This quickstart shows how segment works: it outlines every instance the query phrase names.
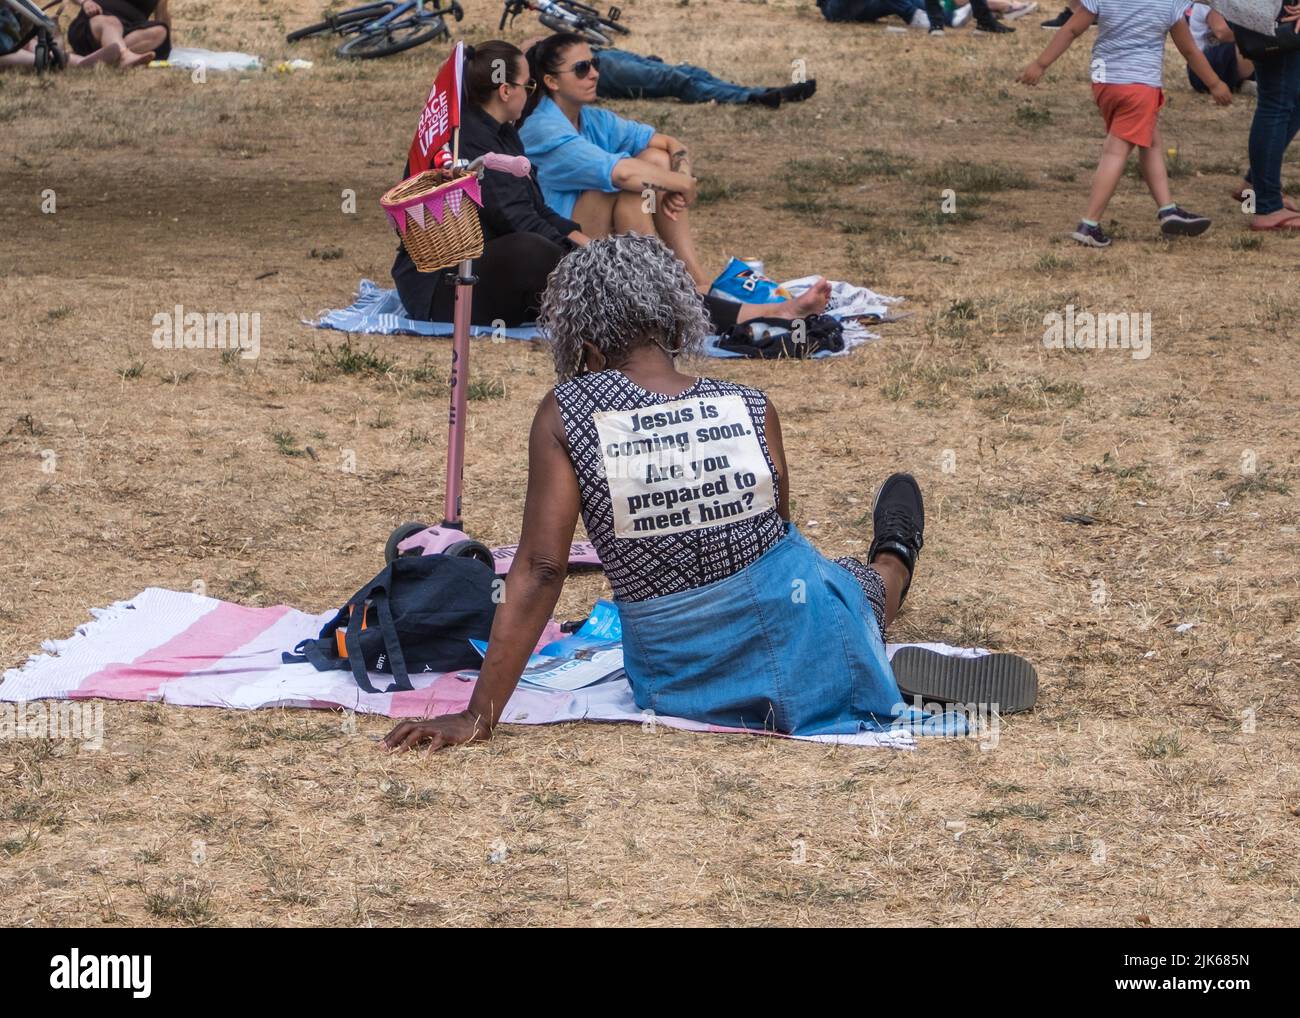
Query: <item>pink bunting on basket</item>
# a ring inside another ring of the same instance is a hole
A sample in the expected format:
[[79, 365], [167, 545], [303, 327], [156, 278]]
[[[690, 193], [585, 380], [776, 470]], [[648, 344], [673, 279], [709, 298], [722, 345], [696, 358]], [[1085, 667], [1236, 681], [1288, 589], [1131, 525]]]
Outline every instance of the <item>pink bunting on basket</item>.
[[425, 209], [423, 205], [418, 203], [408, 207], [407, 212], [421, 228], [425, 228]]
[[404, 212], [400, 209], [395, 212], [390, 211], [389, 214], [394, 226], [400, 235], [404, 237], [406, 230], [406, 218]]
[[443, 221], [444, 211], [443, 199], [441, 194], [435, 193], [424, 202], [424, 206], [431, 212], [436, 222], [440, 225]]
[[482, 206], [482, 199], [481, 195], [480, 182], [477, 176], [471, 176], [464, 179], [463, 184], [463, 189], [477, 205]]
[[453, 189], [448, 192], [446, 196], [447, 203], [449, 204], [453, 215], [459, 214], [463, 196], [462, 190], [458, 189]]

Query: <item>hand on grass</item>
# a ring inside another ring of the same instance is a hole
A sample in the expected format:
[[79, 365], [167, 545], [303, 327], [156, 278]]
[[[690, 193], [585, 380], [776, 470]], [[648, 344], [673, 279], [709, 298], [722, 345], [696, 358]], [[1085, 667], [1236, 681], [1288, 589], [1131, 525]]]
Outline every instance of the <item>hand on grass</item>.
[[1233, 101], [1231, 89], [1221, 80], [1210, 88], [1210, 92], [1216, 104], [1222, 107], [1230, 106]]
[[421, 722], [404, 722], [394, 727], [379, 744], [381, 749], [391, 752], [400, 752], [420, 748], [427, 743], [427, 749], [431, 752], [450, 746], [489, 739], [492, 732], [484, 720], [465, 711], [458, 714], [443, 715]]

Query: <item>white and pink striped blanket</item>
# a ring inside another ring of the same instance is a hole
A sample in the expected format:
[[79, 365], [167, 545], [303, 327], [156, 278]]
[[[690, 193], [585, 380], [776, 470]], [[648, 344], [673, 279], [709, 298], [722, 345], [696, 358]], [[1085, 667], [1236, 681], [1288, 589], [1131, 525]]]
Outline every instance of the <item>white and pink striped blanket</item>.
[[[21, 667], [6, 671], [0, 685], [0, 701], [20, 702], [47, 698], [158, 701], [176, 705], [252, 709], [275, 707], [330, 708], [395, 717], [425, 717], [464, 710], [474, 685], [454, 672], [435, 676], [412, 674], [413, 691], [369, 694], [360, 690], [349, 671], [317, 671], [310, 663], [283, 664], [280, 654], [307, 638], [314, 638], [334, 613], [308, 614], [286, 606], [250, 608], [191, 593], [148, 588], [134, 598], [100, 609], [68, 639], [49, 641]], [[568, 693], [520, 687], [510, 700], [502, 719], [509, 724], [544, 724], [577, 720], [646, 723], [647, 717], [635, 706], [629, 684], [620, 678]], [[908, 730], [838, 736], [809, 736], [808, 741], [911, 748], [915, 739]], [[653, 723], [681, 729], [714, 732], [746, 731], [656, 715]], [[552, 621], [538, 647], [563, 635]], [[390, 677], [376, 674], [373, 682], [382, 689]], [[976, 653], [929, 644], [925, 645], [952, 653]]]

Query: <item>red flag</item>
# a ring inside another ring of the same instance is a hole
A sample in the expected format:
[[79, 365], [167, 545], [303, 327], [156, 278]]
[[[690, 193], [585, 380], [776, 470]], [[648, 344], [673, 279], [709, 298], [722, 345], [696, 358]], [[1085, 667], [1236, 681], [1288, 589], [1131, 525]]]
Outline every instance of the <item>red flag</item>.
[[438, 150], [451, 141], [453, 129], [459, 128], [461, 103], [464, 51], [464, 42], [457, 42], [451, 55], [437, 74], [423, 110], [408, 156], [411, 176], [432, 168]]

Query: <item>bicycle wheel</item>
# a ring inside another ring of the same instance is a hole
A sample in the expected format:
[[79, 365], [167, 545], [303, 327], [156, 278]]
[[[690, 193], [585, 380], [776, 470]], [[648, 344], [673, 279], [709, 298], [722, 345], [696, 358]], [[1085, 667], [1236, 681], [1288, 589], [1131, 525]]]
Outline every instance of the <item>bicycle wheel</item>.
[[431, 19], [415, 18], [394, 23], [371, 30], [361, 28], [360, 33], [337, 49], [338, 56], [354, 59], [372, 59], [387, 56], [410, 49], [440, 37], [450, 37], [450, 31], [441, 17]]
[[390, 12], [395, 7], [394, 3], [382, 2], [351, 9], [333, 15], [322, 21], [290, 33], [286, 37], [286, 42], [295, 42], [312, 36], [335, 33], [341, 27], [381, 17]]
[[[611, 32], [624, 35], [630, 34], [630, 30], [614, 18], [601, 15], [598, 9], [594, 7], [576, 0], [554, 0], [555, 5], [573, 14], [575, 19], [585, 23], [584, 27], [592, 28], [606, 35]], [[617, 13], [619, 9], [611, 7], [609, 11]]]
[[609, 46], [611, 39], [598, 29], [592, 19], [570, 20], [556, 15], [545, 13], [539, 13], [538, 17], [541, 24], [555, 32], [571, 32], [580, 36], [590, 44], [601, 46]]

